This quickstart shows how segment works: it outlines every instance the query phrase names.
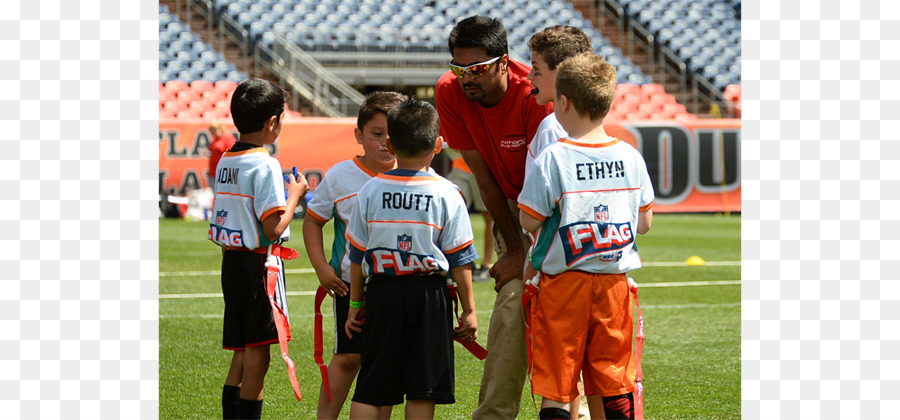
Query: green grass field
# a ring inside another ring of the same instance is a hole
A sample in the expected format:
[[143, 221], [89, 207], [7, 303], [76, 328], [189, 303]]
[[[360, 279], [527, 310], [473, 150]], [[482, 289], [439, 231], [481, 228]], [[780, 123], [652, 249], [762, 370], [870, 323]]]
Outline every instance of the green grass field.
[[[740, 417], [740, 284], [740, 216], [656, 214], [651, 231], [637, 239], [645, 267], [631, 273], [640, 286], [639, 298], [644, 315], [646, 339], [643, 356], [645, 418], [665, 419], [684, 418], [728, 419]], [[221, 418], [221, 391], [232, 353], [221, 349], [222, 303], [219, 274], [221, 251], [206, 239], [207, 223], [160, 219], [159, 307], [160, 323], [160, 417], [166, 419], [197, 418], [208, 419]], [[273, 419], [315, 419], [320, 376], [313, 359], [313, 301], [318, 282], [305, 255], [300, 234], [302, 222], [292, 223], [293, 239], [289, 245], [301, 252], [298, 260], [286, 261], [288, 300], [293, 339], [290, 343], [290, 354], [295, 363], [304, 400], [296, 402], [277, 345], [272, 346], [272, 360], [266, 380], [263, 417]], [[483, 364], [456, 344], [456, 404], [437, 406], [436, 419], [469, 419], [476, 405]], [[494, 294], [492, 284], [475, 283], [480, 343], [485, 346]], [[537, 419], [537, 414], [526, 382], [519, 419]], [[324, 302], [326, 354], [333, 347], [331, 304]], [[482, 244], [483, 220], [479, 217], [472, 217], [478, 247]], [[708, 263], [703, 266], [684, 266], [685, 259], [696, 254]], [[403, 418], [403, 407], [397, 406], [391, 418]], [[349, 412], [349, 398], [340, 417], [345, 419]], [[326, 255], [330, 255], [330, 237], [326, 235]]]

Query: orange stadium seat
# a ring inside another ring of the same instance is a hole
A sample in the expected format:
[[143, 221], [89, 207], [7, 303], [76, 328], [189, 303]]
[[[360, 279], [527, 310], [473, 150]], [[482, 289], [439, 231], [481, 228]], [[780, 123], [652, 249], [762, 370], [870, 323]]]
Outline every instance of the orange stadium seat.
[[640, 104], [634, 101], [622, 101], [618, 102], [614, 102], [611, 110], [621, 114], [626, 114], [631, 112], [635, 112], [639, 108]]
[[189, 88], [196, 93], [201, 94], [206, 91], [215, 89], [213, 83], [207, 80], [195, 80], [190, 83]]
[[676, 99], [674, 95], [667, 93], [654, 93], [649, 98], [650, 102], [665, 104], [676, 103]]
[[626, 114], [625, 119], [628, 120], [632, 121], [637, 120], [645, 120], [649, 118], [648, 114], [639, 110], [637, 111]]
[[668, 103], [662, 106], [662, 111], [669, 114], [674, 115], [681, 113], [687, 113], [685, 105], [677, 103]]
[[180, 119], [189, 118], [200, 118], [201, 114], [197, 110], [193, 110], [187, 109], [186, 110], [182, 110], [178, 112], [177, 111], [176, 117]]
[[665, 89], [664, 89], [663, 85], [656, 83], [648, 83], [641, 86], [641, 91], [644, 95], [644, 96], [648, 98], [652, 96], [653, 94], [658, 93], [665, 93]]
[[229, 119], [231, 118], [230, 114], [227, 110], [219, 109], [209, 109], [201, 114], [202, 119]]
[[194, 101], [189, 104], [188, 109], [193, 110], [195, 110], [201, 113], [208, 110], [213, 109], [213, 106], [210, 104], [201, 100], [197, 100], [199, 101]]
[[645, 102], [639, 106], [639, 111], [649, 115], [653, 113], [660, 112], [662, 109], [662, 104], [650, 102]]
[[177, 92], [176, 97], [179, 101], [185, 101], [192, 102], [200, 99], [200, 95], [197, 93], [190, 90], [184, 90]]
[[177, 100], [170, 100], [163, 103], [162, 108], [164, 110], [171, 110], [177, 112], [182, 110], [187, 109], [187, 105]]
[[725, 100], [734, 101], [739, 101], [741, 96], [741, 85], [735, 84], [731, 84], [725, 87], [724, 94]]
[[231, 110], [230, 109], [230, 100], [219, 100], [214, 104], [214, 108], [219, 109]]
[[171, 92], [164, 89], [163, 89], [159, 91], [159, 102], [161, 107], [165, 102], [173, 100], [177, 99], [176, 98], [175, 94]]
[[220, 100], [224, 100], [226, 96], [226, 92], [213, 89], [214, 90], [209, 90], [202, 92], [201, 96], [203, 100], [210, 101], [214, 103]]
[[165, 89], [171, 92], [176, 93], [188, 89], [189, 87], [188, 83], [184, 81], [180, 80], [171, 80], [165, 83]]
[[230, 80], [220, 80], [215, 82], [214, 86], [215, 90], [225, 92], [229, 92], [229, 91], [233, 92], [237, 87], [238, 83]]
[[176, 115], [178, 111], [173, 109], [162, 109], [159, 111], [159, 115], [161, 120], [166, 119], [172, 119], [176, 118]]
[[696, 120], [699, 118], [694, 114], [688, 113], [684, 112], [686, 113], [680, 113], [675, 115], [674, 118], [677, 121], [691, 121]]

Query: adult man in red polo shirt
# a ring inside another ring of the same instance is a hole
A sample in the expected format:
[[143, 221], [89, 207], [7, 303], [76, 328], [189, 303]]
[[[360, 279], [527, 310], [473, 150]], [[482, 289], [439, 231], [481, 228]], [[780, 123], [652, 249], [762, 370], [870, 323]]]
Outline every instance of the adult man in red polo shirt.
[[543, 118], [552, 111], [552, 105], [539, 106], [529, 97], [532, 87], [526, 77], [531, 67], [509, 59], [506, 31], [500, 20], [482, 16], [473, 16], [460, 21], [451, 32], [448, 43], [452, 56], [451, 69], [440, 78], [436, 86], [435, 96], [442, 135], [451, 148], [459, 150], [476, 177], [485, 205], [494, 220], [498, 260], [490, 270], [498, 295], [495, 301], [489, 329], [488, 351], [479, 396], [479, 404], [472, 418], [513, 418], [517, 416], [527, 369], [527, 357], [521, 308], [522, 276], [528, 240], [518, 222], [517, 198], [522, 189], [527, 145]]

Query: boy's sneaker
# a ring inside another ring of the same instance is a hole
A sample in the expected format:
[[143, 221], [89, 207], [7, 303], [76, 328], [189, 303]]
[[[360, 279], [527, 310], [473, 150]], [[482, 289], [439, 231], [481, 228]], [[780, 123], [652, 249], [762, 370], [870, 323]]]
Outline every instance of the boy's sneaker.
[[473, 282], [487, 282], [491, 280], [489, 272], [489, 268], [482, 265], [473, 270], [472, 274], [472, 278]]

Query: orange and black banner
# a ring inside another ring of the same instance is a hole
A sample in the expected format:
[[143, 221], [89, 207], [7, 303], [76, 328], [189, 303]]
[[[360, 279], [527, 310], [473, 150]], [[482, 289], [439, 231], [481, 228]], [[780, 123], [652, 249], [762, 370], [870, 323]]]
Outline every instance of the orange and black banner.
[[[656, 196], [653, 212], [741, 212], [740, 156], [741, 124], [739, 119], [716, 119], [686, 122], [662, 121], [632, 122], [611, 122], [603, 125], [608, 134], [634, 145], [644, 156]], [[355, 118], [304, 118], [285, 121], [280, 138], [274, 145], [266, 145], [271, 154], [279, 160], [286, 174], [294, 166], [301, 168], [313, 189], [333, 164], [363, 153], [354, 136]], [[159, 123], [159, 191], [167, 190], [171, 193], [182, 194], [189, 190], [206, 187], [210, 136], [206, 120], [172, 120]], [[233, 126], [223, 122], [223, 127], [239, 137]]]

